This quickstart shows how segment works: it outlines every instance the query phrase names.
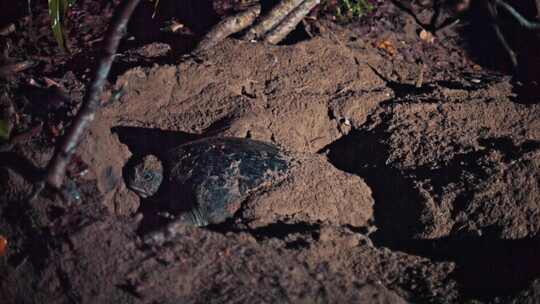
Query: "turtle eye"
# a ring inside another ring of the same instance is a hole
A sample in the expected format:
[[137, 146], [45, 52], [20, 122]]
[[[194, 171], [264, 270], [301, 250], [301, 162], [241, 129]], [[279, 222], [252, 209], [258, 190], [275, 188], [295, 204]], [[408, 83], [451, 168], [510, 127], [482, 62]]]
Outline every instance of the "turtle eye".
[[143, 175], [143, 180], [145, 181], [149, 181], [153, 179], [154, 175], [153, 176], [152, 172], [145, 172]]

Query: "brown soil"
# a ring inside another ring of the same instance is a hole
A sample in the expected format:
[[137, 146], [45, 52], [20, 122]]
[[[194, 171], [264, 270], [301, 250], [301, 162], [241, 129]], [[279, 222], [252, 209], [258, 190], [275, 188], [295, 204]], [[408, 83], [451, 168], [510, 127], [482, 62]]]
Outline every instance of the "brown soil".
[[[69, 170], [69, 181], [62, 195], [48, 190], [31, 203], [32, 186], [50, 158], [57, 141], [78, 108], [94, 62], [96, 46], [114, 6], [107, 1], [80, 1], [73, 11], [70, 43], [72, 54], [57, 55], [47, 27], [45, 3], [38, 3], [31, 27], [0, 38], [12, 62], [30, 59], [40, 62], [35, 68], [9, 76], [1, 91], [0, 104], [4, 117], [8, 117], [19, 140], [0, 154], [0, 234], [10, 241], [0, 263], [0, 303], [226, 303], [231, 302], [354, 303], [535, 303], [540, 301], [540, 244], [537, 237], [540, 231], [540, 107], [530, 89], [538, 85], [530, 72], [519, 85], [506, 73], [505, 53], [493, 52], [489, 71], [467, 33], [469, 22], [440, 32], [433, 44], [419, 39], [419, 27], [412, 17], [389, 3], [379, 3], [376, 11], [360, 21], [341, 25], [323, 18], [312, 25], [313, 38], [298, 30], [285, 44], [274, 46], [229, 39], [195, 59], [178, 55], [193, 47], [194, 35], [203, 33], [218, 15], [198, 24], [179, 13], [193, 33], [180, 37], [164, 34], [154, 36], [152, 31], [166, 15], [151, 20], [147, 8], [141, 8], [127, 35], [135, 38], [124, 43], [110, 79], [104, 103]], [[123, 170], [136, 157], [150, 153], [159, 155], [169, 148], [207, 136], [245, 137], [274, 143], [295, 157], [295, 163], [281, 182], [249, 195], [231, 221], [205, 228], [182, 227], [175, 238], [158, 247], [143, 244], [149, 201], [140, 199], [124, 185]], [[433, 10], [413, 6], [421, 20], [427, 20]], [[191, 7], [197, 14], [211, 6], [200, 4]], [[15, 23], [21, 29], [31, 21], [25, 17]], [[416, 86], [423, 63], [423, 84]], [[36, 39], [44, 48], [31, 47]], [[48, 87], [46, 78], [58, 83]], [[119, 91], [120, 98], [108, 100]]]

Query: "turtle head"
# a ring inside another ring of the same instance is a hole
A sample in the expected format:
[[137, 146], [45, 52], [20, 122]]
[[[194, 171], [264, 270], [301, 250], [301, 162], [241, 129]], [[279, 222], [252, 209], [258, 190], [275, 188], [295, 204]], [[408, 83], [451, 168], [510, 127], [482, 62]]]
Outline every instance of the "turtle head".
[[147, 155], [139, 160], [132, 166], [128, 168], [126, 176], [126, 183], [129, 188], [143, 198], [147, 198], [156, 194], [163, 180], [163, 166], [161, 161], [154, 155]]

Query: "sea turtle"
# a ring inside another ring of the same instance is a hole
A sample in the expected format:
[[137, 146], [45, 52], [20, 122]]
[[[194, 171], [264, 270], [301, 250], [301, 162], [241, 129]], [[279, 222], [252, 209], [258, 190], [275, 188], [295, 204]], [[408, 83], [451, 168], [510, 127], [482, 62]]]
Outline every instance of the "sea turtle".
[[167, 151], [161, 159], [153, 155], [147, 155], [128, 170], [126, 178], [128, 187], [144, 198], [150, 197], [175, 217], [175, 221], [200, 226], [220, 223], [231, 217], [240, 207], [241, 202], [253, 191], [265, 185], [270, 185], [284, 175], [290, 164], [290, 160], [285, 153], [275, 146], [264, 142], [249, 139], [225, 137], [216, 137], [203, 139], [184, 144]]

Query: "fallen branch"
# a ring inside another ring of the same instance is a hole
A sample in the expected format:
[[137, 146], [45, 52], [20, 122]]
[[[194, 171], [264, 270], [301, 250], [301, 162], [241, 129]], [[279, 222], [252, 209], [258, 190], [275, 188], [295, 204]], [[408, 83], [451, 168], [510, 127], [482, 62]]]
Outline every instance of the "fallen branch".
[[61, 186], [66, 173], [66, 168], [70, 161], [83, 136], [94, 119], [97, 111], [100, 106], [100, 99], [103, 89], [105, 83], [111, 68], [115, 55], [121, 39], [126, 31], [127, 24], [133, 12], [140, 0], [126, 0], [118, 10], [108, 31], [106, 38], [104, 50], [90, 87], [87, 91], [84, 98], [82, 106], [61, 143], [56, 150], [54, 155], [47, 168], [46, 179], [47, 184], [54, 188], [59, 189]]
[[192, 53], [196, 54], [204, 50], [210, 49], [230, 35], [237, 33], [249, 27], [249, 29], [241, 39], [252, 41], [253, 40], [262, 40], [272, 44], [277, 44], [287, 36], [304, 18], [312, 9], [320, 3], [320, 0], [283, 0], [268, 13], [255, 22], [260, 13], [260, 5], [253, 6], [244, 11], [230, 17], [226, 18], [215, 26], [202, 40]]
[[269, 31], [281, 22], [297, 7], [305, 0], [283, 0], [263, 17], [261, 17], [259, 21], [250, 28], [244, 36], [243, 39], [250, 41], [262, 38]]
[[235, 33], [242, 31], [253, 23], [260, 13], [260, 5], [254, 5], [246, 10], [226, 18], [220, 22], [210, 30], [210, 32], [206, 34], [205, 38], [201, 41], [193, 52], [194, 54], [211, 48], [223, 40], [227, 37]]
[[291, 13], [287, 15], [281, 23], [267, 33], [264, 38], [265, 41], [272, 44], [277, 44], [287, 36], [304, 18], [312, 9], [320, 3], [320, 0], [306, 0], [294, 9]]

